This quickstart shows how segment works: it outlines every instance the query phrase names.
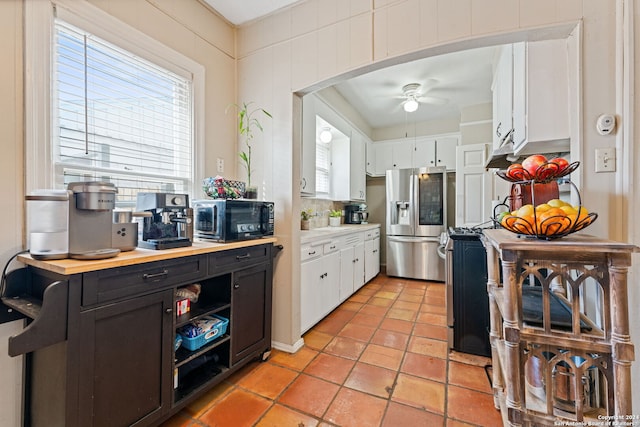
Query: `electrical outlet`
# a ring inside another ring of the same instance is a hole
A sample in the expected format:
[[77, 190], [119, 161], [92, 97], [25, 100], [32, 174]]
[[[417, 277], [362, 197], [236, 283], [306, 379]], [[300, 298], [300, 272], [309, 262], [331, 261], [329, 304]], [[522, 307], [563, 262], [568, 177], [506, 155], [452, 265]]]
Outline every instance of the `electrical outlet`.
[[615, 148], [601, 148], [595, 150], [595, 173], [606, 172], [616, 172], [616, 155]]
[[224, 159], [220, 158], [217, 158], [217, 172], [219, 173], [223, 173], [224, 171]]

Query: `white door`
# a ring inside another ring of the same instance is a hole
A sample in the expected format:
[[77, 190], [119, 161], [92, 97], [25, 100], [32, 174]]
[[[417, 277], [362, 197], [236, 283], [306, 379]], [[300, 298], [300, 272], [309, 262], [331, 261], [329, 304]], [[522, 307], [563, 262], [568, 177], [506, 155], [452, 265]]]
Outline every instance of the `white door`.
[[485, 166], [490, 144], [484, 144], [462, 145], [457, 147], [456, 186], [456, 227], [469, 227], [478, 226], [490, 220], [491, 216], [492, 184], [494, 177], [493, 173], [486, 170]]

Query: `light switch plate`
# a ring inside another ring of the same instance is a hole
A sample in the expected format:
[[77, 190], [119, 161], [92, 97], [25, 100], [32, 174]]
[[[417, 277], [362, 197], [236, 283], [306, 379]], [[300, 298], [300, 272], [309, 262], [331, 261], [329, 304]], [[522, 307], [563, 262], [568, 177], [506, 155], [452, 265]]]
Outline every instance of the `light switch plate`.
[[223, 173], [224, 171], [224, 159], [220, 158], [217, 158], [217, 172], [219, 173]]
[[595, 150], [595, 173], [608, 172], [615, 172], [616, 168], [616, 155], [615, 148], [600, 148]]

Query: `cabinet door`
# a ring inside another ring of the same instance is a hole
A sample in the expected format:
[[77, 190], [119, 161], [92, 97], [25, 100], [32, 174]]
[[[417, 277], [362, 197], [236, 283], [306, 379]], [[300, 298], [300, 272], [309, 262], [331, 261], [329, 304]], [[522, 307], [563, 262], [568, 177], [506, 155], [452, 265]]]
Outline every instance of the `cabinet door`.
[[365, 251], [364, 242], [357, 244], [354, 248], [354, 271], [353, 282], [354, 292], [363, 286], [365, 282], [364, 268], [365, 264]]
[[492, 87], [493, 93], [493, 145], [494, 150], [499, 148], [504, 137], [512, 128], [512, 110], [513, 90], [512, 86], [513, 72], [512, 45], [505, 45], [501, 47], [500, 57], [497, 64]]
[[254, 356], [256, 352], [265, 352], [270, 349], [271, 341], [272, 273], [270, 262], [249, 268], [233, 272], [233, 289], [231, 299], [232, 308], [230, 326], [231, 331], [232, 365], [248, 356]]
[[392, 147], [393, 169], [404, 169], [412, 167], [413, 160], [414, 146], [413, 141], [407, 141], [403, 140], [392, 143]]
[[369, 281], [379, 273], [380, 267], [380, 257], [379, 253], [380, 243], [380, 239], [377, 237], [371, 240], [367, 240], [365, 243], [365, 275], [364, 279], [365, 283]]
[[321, 307], [321, 311], [320, 318], [324, 317], [340, 304], [340, 253], [337, 251], [322, 257], [322, 269], [320, 285]]
[[443, 137], [437, 138], [436, 149], [436, 155], [437, 159], [436, 164], [439, 167], [446, 167], [447, 170], [455, 170], [456, 166], [456, 150], [458, 143], [459, 138], [456, 136], [452, 136], [448, 137]]
[[340, 253], [340, 289], [339, 294], [340, 302], [344, 301], [354, 293], [354, 262], [355, 264], [354, 248], [351, 246], [341, 249]]
[[376, 152], [374, 144], [370, 141], [366, 141], [366, 171], [367, 175], [373, 176], [377, 176], [376, 163]]
[[126, 300], [84, 312], [80, 316], [80, 336], [84, 337], [80, 370], [79, 404], [80, 426], [135, 426], [150, 425], [168, 411], [171, 405], [173, 337], [173, 289]]
[[319, 282], [322, 271], [322, 258], [318, 258], [301, 263], [300, 314], [301, 328], [301, 332], [305, 332], [320, 319], [320, 301], [321, 299]]
[[355, 131], [353, 131], [350, 143], [350, 199], [353, 201], [365, 201], [366, 197], [366, 170], [365, 159], [366, 155], [365, 150], [365, 141], [362, 135]]
[[420, 139], [416, 140], [415, 145], [413, 156], [413, 168], [427, 167], [431, 167], [436, 165], [436, 140], [432, 138], [426, 139]]
[[393, 152], [391, 143], [375, 143], [371, 144], [375, 147], [376, 154], [375, 161], [375, 166], [376, 174], [380, 176], [384, 176], [387, 170], [394, 169], [394, 166], [392, 152]]

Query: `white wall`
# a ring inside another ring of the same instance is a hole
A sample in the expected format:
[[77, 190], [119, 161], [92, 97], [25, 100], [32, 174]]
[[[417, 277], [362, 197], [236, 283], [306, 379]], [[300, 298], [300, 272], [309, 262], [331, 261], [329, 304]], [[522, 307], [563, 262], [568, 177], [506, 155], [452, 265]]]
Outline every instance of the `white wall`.
[[[292, 93], [304, 93], [332, 85], [341, 79], [376, 69], [385, 65], [458, 49], [510, 42], [545, 36], [535, 29], [558, 27], [564, 24], [583, 22], [583, 72], [582, 115], [579, 125], [580, 138], [575, 147], [583, 166], [579, 169], [583, 203], [599, 213], [599, 218], [590, 228], [591, 234], [612, 238], [614, 225], [622, 213], [611, 188], [620, 188], [619, 176], [629, 172], [621, 168], [614, 174], [593, 174], [595, 147], [611, 147], [616, 145], [616, 136], [601, 136], [596, 133], [594, 123], [597, 116], [603, 112], [621, 113], [623, 94], [616, 91], [616, 70], [620, 69], [622, 61], [616, 46], [616, 6], [623, 4], [621, 0], [343, 0], [308, 0], [240, 28], [238, 48], [239, 70], [239, 92], [286, 114], [292, 112]], [[299, 235], [297, 217], [299, 206], [298, 186], [299, 174], [299, 139], [293, 116], [285, 115], [279, 128], [273, 130], [272, 141], [265, 140], [265, 149], [276, 143], [284, 148], [278, 167], [293, 172], [292, 180], [283, 186], [272, 186], [273, 200], [291, 205], [294, 209], [277, 218], [277, 234], [284, 233], [286, 268], [276, 269], [274, 340], [292, 347], [299, 339], [299, 311], [297, 301], [299, 297]], [[634, 379], [636, 407], [640, 406], [640, 388]], [[638, 312], [631, 310], [632, 324], [640, 324]], [[616, 238], [630, 240], [625, 228]], [[631, 300], [638, 300], [635, 289], [631, 285]], [[640, 372], [636, 363], [633, 370]]]

